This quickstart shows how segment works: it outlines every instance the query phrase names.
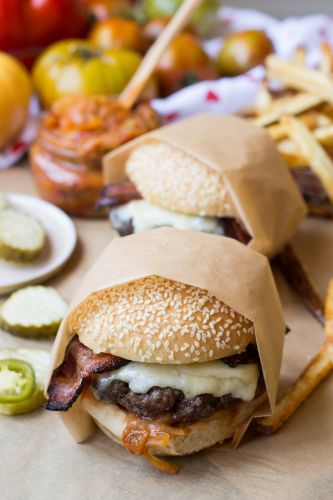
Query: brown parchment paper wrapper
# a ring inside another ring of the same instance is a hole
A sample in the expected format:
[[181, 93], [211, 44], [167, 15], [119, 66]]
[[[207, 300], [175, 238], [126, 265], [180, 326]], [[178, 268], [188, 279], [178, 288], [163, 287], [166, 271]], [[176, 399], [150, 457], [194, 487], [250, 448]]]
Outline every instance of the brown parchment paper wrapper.
[[[153, 275], [160, 276], [207, 290], [216, 297], [249, 319], [254, 322], [256, 339], [271, 409], [274, 407], [278, 383], [284, 336], [285, 324], [281, 304], [268, 261], [266, 257], [229, 238], [202, 233], [165, 228], [123, 238], [117, 238], [113, 240], [83, 279], [71, 304], [70, 309], [59, 330], [54, 347], [50, 371], [50, 375], [55, 368], [61, 364], [66, 347], [73, 333], [66, 328], [68, 319], [78, 305], [82, 306], [91, 293], [140, 278]], [[72, 410], [61, 415], [75, 440], [82, 441], [92, 432], [92, 422], [77, 401]]]
[[216, 171], [223, 172], [227, 186], [238, 214], [252, 238], [249, 246], [270, 257], [278, 253], [290, 239], [306, 212], [306, 207], [296, 185], [274, 143], [266, 131], [255, 126], [247, 120], [232, 116], [224, 116], [212, 114], [201, 114], [167, 125], [144, 135], [106, 155], [103, 162], [104, 179], [106, 184], [119, 182], [125, 178], [125, 164], [129, 155], [137, 146], [152, 140], [157, 140], [169, 143], [201, 161]]

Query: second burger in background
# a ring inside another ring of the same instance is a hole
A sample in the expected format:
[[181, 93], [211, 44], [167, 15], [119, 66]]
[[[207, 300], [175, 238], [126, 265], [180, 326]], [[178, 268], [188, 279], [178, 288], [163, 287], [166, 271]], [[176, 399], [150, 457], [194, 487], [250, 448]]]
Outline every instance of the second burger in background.
[[171, 226], [181, 229], [189, 229], [234, 237], [268, 256], [276, 255], [290, 239], [306, 212], [304, 203], [282, 159], [269, 135], [246, 120], [237, 117], [202, 114], [166, 126], [147, 134], [107, 155], [104, 159], [104, 179], [108, 185], [100, 204], [111, 207], [109, 220], [121, 235], [144, 231], [159, 226]]

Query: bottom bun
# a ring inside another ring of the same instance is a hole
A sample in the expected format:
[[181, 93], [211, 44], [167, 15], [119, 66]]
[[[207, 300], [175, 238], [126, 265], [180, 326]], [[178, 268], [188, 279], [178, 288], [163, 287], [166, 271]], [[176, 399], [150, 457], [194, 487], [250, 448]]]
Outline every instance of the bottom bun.
[[[149, 452], [154, 455], [161, 455], [178, 456], [192, 454], [233, 437], [237, 429], [248, 420], [267, 398], [266, 392], [250, 402], [242, 402], [230, 408], [217, 411], [210, 418], [195, 422], [181, 425], [177, 423], [177, 429], [183, 429], [186, 431], [184, 435], [170, 435], [170, 438], [166, 444], [162, 445], [155, 444], [149, 448]], [[90, 391], [87, 391], [82, 399], [83, 408], [90, 414], [99, 428], [109, 437], [118, 443], [122, 445], [122, 436], [127, 424], [127, 418], [130, 414], [126, 412], [114, 404], [101, 402], [96, 399]]]

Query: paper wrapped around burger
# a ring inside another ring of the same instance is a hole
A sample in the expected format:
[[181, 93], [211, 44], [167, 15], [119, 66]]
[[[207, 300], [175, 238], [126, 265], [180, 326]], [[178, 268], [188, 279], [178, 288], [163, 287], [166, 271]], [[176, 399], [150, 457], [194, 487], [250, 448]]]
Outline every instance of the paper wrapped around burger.
[[[143, 145], [158, 141], [178, 149], [200, 162], [215, 175], [223, 173], [225, 186], [237, 216], [241, 220], [247, 231], [253, 237], [249, 244], [252, 248], [270, 257], [278, 253], [290, 239], [306, 212], [306, 208], [301, 196], [282, 158], [268, 133], [252, 124], [247, 120], [231, 116], [222, 116], [211, 114], [201, 114], [165, 126], [146, 134], [106, 155], [104, 159], [104, 179], [106, 184], [121, 182], [126, 176], [125, 167], [128, 159], [135, 149]], [[180, 187], [175, 187], [174, 192], [180, 191]], [[217, 184], [214, 179], [210, 188]], [[186, 162], [182, 162], [183, 169]], [[182, 201], [177, 199], [178, 205]], [[182, 182], [180, 178], [178, 184]]]
[[[115, 237], [83, 279], [71, 304], [69, 311], [60, 328], [54, 346], [50, 374], [62, 363], [66, 347], [71, 338], [78, 332], [70, 326], [74, 317], [79, 318], [84, 322], [87, 317], [97, 318], [100, 331], [104, 333], [106, 327], [99, 313], [105, 292], [121, 284], [134, 282], [145, 277], [157, 276], [204, 290], [249, 320], [254, 324], [255, 336], [268, 397], [268, 406], [259, 414], [267, 414], [274, 407], [278, 384], [285, 329], [283, 314], [278, 294], [267, 258], [232, 239], [208, 234], [164, 228], [123, 238]], [[68, 412], [61, 415], [75, 441], [82, 441], [95, 430], [91, 414], [102, 429], [110, 429], [108, 406], [116, 406], [99, 402], [84, 404], [85, 394], [83, 394]], [[93, 349], [96, 344], [86, 336], [78, 334], [82, 343]], [[214, 360], [226, 354], [214, 351]], [[102, 405], [105, 411], [96, 413], [97, 405]], [[239, 424], [244, 424], [244, 417], [239, 416]], [[223, 440], [223, 432], [220, 439], [214, 438], [213, 443]], [[253, 410], [245, 418], [249, 423]], [[201, 436], [196, 427], [196, 439]], [[205, 446], [199, 444], [197, 449]]]

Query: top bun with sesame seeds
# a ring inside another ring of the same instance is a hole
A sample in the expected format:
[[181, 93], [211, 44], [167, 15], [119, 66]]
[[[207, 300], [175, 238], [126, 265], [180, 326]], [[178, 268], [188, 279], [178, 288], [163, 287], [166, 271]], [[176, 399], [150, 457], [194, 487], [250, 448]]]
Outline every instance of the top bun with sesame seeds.
[[126, 173], [128, 177], [135, 185], [145, 200], [158, 206], [184, 214], [215, 217], [230, 216], [236, 215], [236, 210], [233, 204], [230, 193], [227, 189], [223, 172], [214, 170], [202, 162], [173, 145], [156, 140], [152, 140], [136, 147], [129, 156], [126, 165]]
[[255, 341], [254, 326], [252, 322], [203, 289], [156, 276], [150, 276], [92, 293], [87, 300], [74, 310], [70, 316], [67, 326], [71, 334], [78, 334], [80, 341], [95, 352], [109, 353], [131, 361], [164, 364], [182, 364], [211, 361], [243, 352], [248, 344]]

